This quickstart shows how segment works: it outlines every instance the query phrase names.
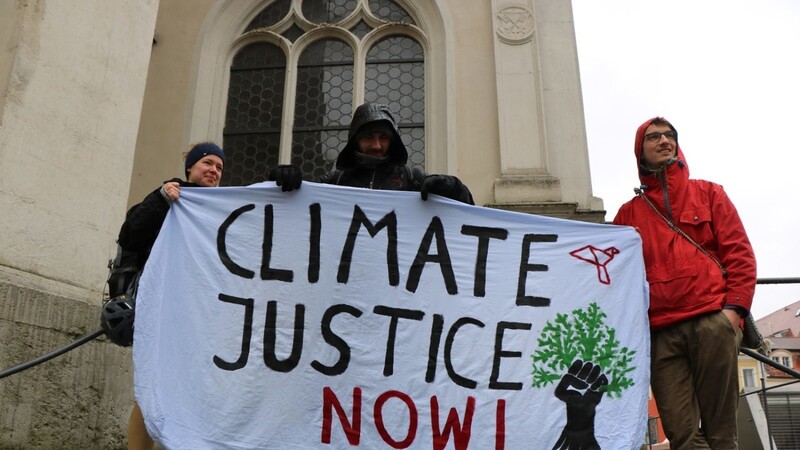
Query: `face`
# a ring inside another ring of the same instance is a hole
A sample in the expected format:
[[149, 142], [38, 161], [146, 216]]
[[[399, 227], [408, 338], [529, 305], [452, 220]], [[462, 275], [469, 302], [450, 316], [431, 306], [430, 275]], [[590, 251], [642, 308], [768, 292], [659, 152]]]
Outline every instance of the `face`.
[[677, 145], [675, 135], [671, 128], [667, 124], [658, 125], [652, 124], [645, 130], [642, 148], [642, 164], [648, 168], [653, 170], [657, 169], [667, 162], [676, 155]]
[[383, 132], [377, 131], [361, 135], [358, 139], [358, 151], [362, 153], [370, 156], [382, 158], [388, 155], [391, 139], [389, 135]]
[[223, 161], [217, 155], [206, 155], [190, 167], [187, 181], [194, 183], [200, 186], [209, 187], [218, 187], [223, 169]]

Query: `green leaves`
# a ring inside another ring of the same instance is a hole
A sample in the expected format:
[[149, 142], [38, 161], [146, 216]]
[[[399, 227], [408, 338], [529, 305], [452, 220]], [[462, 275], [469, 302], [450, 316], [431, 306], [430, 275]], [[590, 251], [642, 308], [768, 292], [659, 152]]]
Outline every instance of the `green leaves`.
[[553, 321], [546, 323], [537, 341], [539, 349], [531, 356], [533, 361], [532, 370], [532, 386], [540, 388], [559, 380], [576, 359], [592, 362], [601, 367], [609, 382], [602, 390], [612, 397], [620, 396], [623, 390], [633, 386], [633, 379], [627, 375], [636, 368], [631, 365], [635, 351], [621, 346], [620, 341], [615, 338], [616, 330], [604, 324], [607, 316], [593, 301], [587, 308], [574, 310], [570, 315], [558, 313]]

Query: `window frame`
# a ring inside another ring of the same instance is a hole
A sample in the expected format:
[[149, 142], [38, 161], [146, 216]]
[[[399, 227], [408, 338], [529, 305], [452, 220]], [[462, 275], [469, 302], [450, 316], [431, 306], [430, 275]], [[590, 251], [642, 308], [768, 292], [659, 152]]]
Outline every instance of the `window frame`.
[[[376, 41], [390, 34], [406, 35], [414, 39], [422, 46], [425, 60], [425, 107], [425, 169], [433, 173], [455, 173], [457, 165], [454, 134], [456, 109], [454, 102], [455, 81], [453, 52], [447, 49], [454, 47], [453, 33], [445, 26], [453, 21], [449, 10], [432, 0], [393, 0], [409, 14], [418, 25], [396, 25], [374, 29], [355, 47], [356, 63], [354, 86], [360, 86], [354, 94], [354, 106], [363, 103], [363, 78], [365, 59], [365, 48], [369, 48]], [[288, 56], [286, 65], [291, 65], [301, 52], [289, 52], [289, 40], [272, 33], [253, 31], [242, 34], [253, 18], [274, 1], [263, 0], [258, 2], [218, 2], [207, 16], [199, 41], [192, 82], [193, 90], [188, 100], [188, 111], [185, 137], [187, 141], [208, 140], [222, 141], [229, 83], [230, 65], [237, 51], [245, 45], [261, 40], [277, 44]], [[291, 135], [281, 131], [280, 162], [291, 157]], [[294, 98], [294, 73], [287, 80], [286, 98]], [[334, 26], [316, 30], [317, 33], [337, 33], [345, 30]], [[283, 117], [293, 117], [293, 111], [284, 111]], [[309, 39], [308, 32], [294, 42]], [[284, 108], [294, 107], [293, 102], [284, 102]], [[290, 123], [282, 125], [290, 130]], [[367, 0], [357, 0], [362, 4]]]

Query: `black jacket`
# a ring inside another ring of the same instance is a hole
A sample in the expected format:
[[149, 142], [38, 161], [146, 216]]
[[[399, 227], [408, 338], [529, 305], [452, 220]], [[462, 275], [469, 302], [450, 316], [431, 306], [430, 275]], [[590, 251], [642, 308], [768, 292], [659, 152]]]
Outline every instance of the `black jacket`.
[[[151, 249], [160, 231], [170, 206], [166, 199], [162, 196], [160, 187], [145, 197], [143, 201], [130, 208], [126, 215], [126, 219], [121, 228], [118, 239], [119, 244], [123, 250], [137, 253], [138, 267], [143, 267], [149, 255]], [[181, 187], [197, 187], [198, 185], [176, 178], [167, 181], [178, 182]]]

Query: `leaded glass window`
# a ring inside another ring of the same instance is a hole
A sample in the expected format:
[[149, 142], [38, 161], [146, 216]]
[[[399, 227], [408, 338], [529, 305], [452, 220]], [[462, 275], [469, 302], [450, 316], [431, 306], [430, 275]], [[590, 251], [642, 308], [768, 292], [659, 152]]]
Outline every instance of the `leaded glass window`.
[[390, 36], [379, 41], [369, 50], [366, 60], [365, 101], [391, 105], [396, 118], [399, 122], [402, 139], [409, 152], [409, 161], [412, 166], [424, 167], [424, 57], [422, 47], [414, 40], [405, 36]]
[[348, 128], [352, 114], [354, 57], [352, 48], [342, 41], [331, 39], [324, 39], [315, 42], [305, 49], [298, 62], [292, 149], [292, 164], [298, 165], [310, 179], [318, 179], [332, 169], [340, 149], [344, 147], [347, 141]]
[[[354, 107], [365, 101], [387, 103], [398, 120], [401, 136], [409, 151], [409, 165], [425, 167], [425, 50], [419, 39], [423, 34], [412, 15], [403, 5], [404, 0], [275, 0], [256, 13], [244, 28], [243, 35], [251, 44], [244, 46], [235, 54], [231, 67], [223, 145], [228, 159], [223, 177], [223, 185], [244, 185], [265, 180], [268, 170], [281, 162], [290, 162], [301, 167], [306, 179], [313, 180], [332, 170], [339, 152], [346, 145], [348, 127]], [[284, 97], [291, 103], [285, 106]]]
[[221, 179], [221, 185], [244, 185], [265, 180], [268, 169], [278, 164], [280, 139], [281, 114], [283, 107], [283, 97], [286, 69], [284, 53], [274, 45], [267, 43], [256, 43], [244, 47], [232, 61], [223, 145], [226, 156], [226, 168]]

